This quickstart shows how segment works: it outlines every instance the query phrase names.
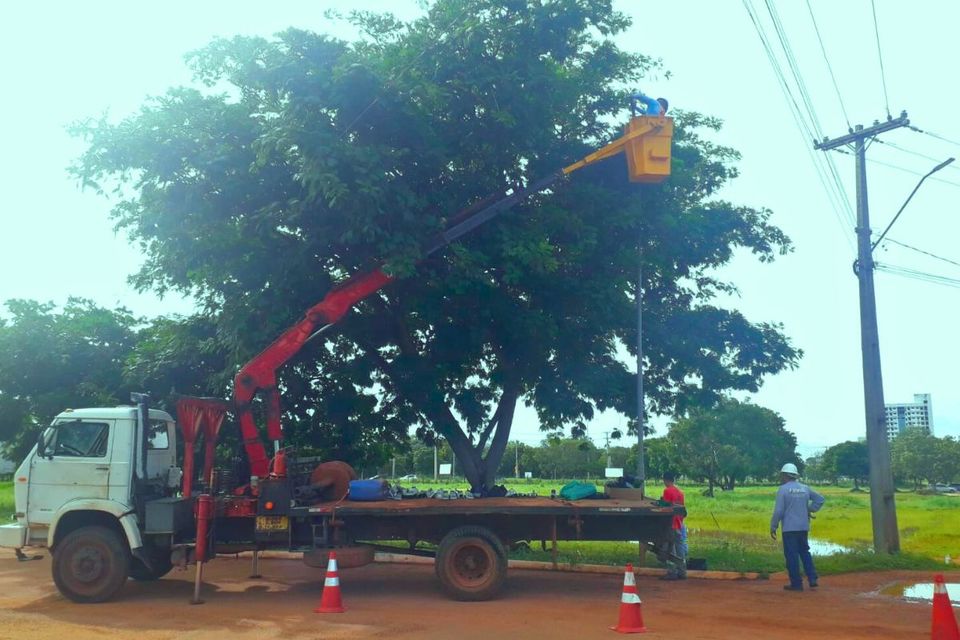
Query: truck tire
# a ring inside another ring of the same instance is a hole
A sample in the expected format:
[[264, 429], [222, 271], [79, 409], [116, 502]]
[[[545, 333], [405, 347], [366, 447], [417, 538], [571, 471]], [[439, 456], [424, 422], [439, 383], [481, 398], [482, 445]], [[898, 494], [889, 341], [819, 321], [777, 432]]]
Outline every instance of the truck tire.
[[124, 540], [112, 529], [101, 526], [85, 526], [71, 532], [59, 543], [53, 553], [52, 574], [58, 590], [67, 598], [78, 603], [92, 603], [106, 601], [113, 597], [127, 580], [130, 562], [130, 553]]
[[498, 537], [491, 530], [477, 526], [463, 526], [450, 531], [442, 540], [438, 548], [435, 566], [436, 573], [445, 591], [455, 599], [463, 601], [481, 601], [491, 599], [500, 591], [506, 578], [507, 566], [507, 554]]
[[129, 577], [138, 581], [154, 581], [160, 579], [172, 570], [173, 566], [170, 549], [158, 548], [150, 548], [145, 550], [151, 562], [152, 569], [147, 567], [144, 563], [135, 557], [131, 559], [129, 570]]

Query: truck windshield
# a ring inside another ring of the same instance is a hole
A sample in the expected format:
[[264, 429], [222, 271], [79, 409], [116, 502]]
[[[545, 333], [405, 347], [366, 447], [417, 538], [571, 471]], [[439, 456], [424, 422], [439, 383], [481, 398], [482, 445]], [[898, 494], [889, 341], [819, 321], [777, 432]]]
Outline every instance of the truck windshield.
[[108, 423], [76, 420], [67, 422], [62, 422], [57, 425], [55, 435], [53, 439], [53, 455], [58, 456], [83, 457], [105, 457], [107, 450], [107, 442], [109, 431]]

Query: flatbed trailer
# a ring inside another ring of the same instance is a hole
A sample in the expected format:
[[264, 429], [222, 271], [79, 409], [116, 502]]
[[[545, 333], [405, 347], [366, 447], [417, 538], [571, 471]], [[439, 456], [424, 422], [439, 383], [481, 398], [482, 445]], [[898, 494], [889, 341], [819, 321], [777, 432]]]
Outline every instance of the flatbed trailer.
[[[684, 508], [649, 500], [593, 499], [574, 501], [544, 497], [514, 497], [463, 499], [425, 498], [361, 502], [347, 500], [275, 510], [272, 515], [231, 516], [230, 497], [218, 499], [212, 524], [210, 558], [217, 553], [254, 552], [254, 574], [258, 573], [257, 556], [263, 550], [301, 551], [308, 566], [325, 567], [329, 551], [336, 551], [340, 569], [371, 563], [375, 551], [385, 549], [376, 543], [403, 541], [404, 547], [389, 547], [390, 552], [436, 557], [436, 573], [447, 593], [459, 600], [484, 600], [495, 596], [506, 579], [508, 549], [521, 542], [540, 543], [544, 550], [551, 550], [555, 562], [559, 541], [639, 541], [638, 550], [650, 548], [663, 560], [671, 551], [673, 516], [685, 514]], [[431, 548], [424, 548], [418, 543], [428, 543]]]

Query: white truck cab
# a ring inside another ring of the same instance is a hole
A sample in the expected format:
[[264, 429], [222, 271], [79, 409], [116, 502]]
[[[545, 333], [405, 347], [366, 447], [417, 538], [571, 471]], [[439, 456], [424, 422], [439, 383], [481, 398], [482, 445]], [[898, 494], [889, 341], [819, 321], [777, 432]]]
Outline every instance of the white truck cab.
[[145, 535], [143, 523], [146, 504], [157, 499], [171, 499], [180, 484], [180, 471], [177, 467], [175, 422], [167, 412], [147, 408], [145, 399], [141, 405], [67, 410], [57, 415], [14, 474], [15, 523], [0, 526], [0, 547], [49, 547], [53, 555], [53, 577], [60, 591], [75, 601], [91, 602], [109, 599], [128, 577], [153, 580], [170, 570], [169, 545], [158, 535]]

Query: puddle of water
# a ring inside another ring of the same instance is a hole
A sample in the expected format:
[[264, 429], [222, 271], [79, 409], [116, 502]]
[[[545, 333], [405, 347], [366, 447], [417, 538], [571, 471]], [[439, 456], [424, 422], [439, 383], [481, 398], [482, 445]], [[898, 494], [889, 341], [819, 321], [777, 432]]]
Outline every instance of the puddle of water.
[[851, 552], [853, 550], [848, 547], [828, 541], [809, 538], [808, 542], [810, 549], [812, 555], [821, 556], [827, 556], [835, 554]]
[[[896, 583], [884, 588], [879, 592], [882, 594], [897, 597], [901, 597], [908, 600], [927, 601], [932, 601], [934, 585], [929, 583]], [[947, 583], [946, 586], [951, 602], [955, 604], [960, 604], [960, 583]]]

